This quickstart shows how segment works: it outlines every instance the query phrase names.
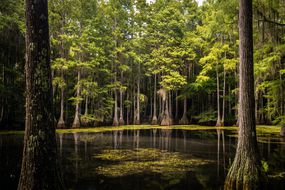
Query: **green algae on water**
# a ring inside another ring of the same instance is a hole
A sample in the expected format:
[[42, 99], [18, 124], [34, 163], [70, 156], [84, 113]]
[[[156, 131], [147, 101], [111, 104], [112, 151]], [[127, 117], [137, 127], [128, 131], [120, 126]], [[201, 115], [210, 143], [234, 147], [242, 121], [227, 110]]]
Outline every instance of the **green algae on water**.
[[96, 173], [106, 176], [111, 177], [118, 177], [137, 174], [142, 173], [155, 173], [163, 175], [174, 174], [182, 174], [186, 172], [194, 170], [196, 167], [207, 164], [211, 163], [211, 161], [199, 159], [194, 157], [190, 155], [186, 156], [181, 154], [177, 152], [169, 152], [165, 150], [153, 149], [148, 148], [146, 149], [139, 148], [141, 149], [127, 150], [104, 150], [99, 154], [94, 157], [96, 158], [108, 162], [108, 164], [99, 166], [96, 170]]

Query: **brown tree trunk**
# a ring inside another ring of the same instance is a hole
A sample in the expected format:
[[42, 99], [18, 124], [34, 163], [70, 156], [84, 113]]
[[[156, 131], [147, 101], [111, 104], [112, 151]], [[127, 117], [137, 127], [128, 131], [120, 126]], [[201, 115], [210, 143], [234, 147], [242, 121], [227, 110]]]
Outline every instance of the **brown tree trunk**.
[[239, 38], [240, 42], [239, 47], [240, 58], [239, 77], [240, 82], [239, 101], [239, 130], [238, 141], [235, 158], [226, 178], [224, 189], [260, 189], [264, 177], [261, 164], [258, 150], [256, 134], [255, 117], [254, 81], [253, 66], [253, 47], [252, 24], [252, 1], [244, 0], [240, 0], [239, 17]]
[[[123, 91], [124, 90], [120, 89], [120, 112], [119, 125], [124, 125], [125, 121], [124, 123], [123, 112]], [[121, 71], [121, 82], [123, 85], [123, 71]]]
[[115, 97], [114, 111], [113, 126], [118, 126], [119, 125], [118, 118], [118, 113], [117, 98], [117, 94], [116, 89], [114, 93]]
[[225, 98], [226, 94], [226, 72], [224, 68], [224, 74], [223, 78], [224, 76], [223, 87], [223, 100], [222, 104], [223, 102], [222, 107], [222, 113], [221, 126], [224, 126], [225, 114], [225, 102], [226, 96]]
[[178, 102], [179, 104], [178, 99], [178, 92], [176, 89], [175, 100], [175, 120], [177, 123], [179, 111], [178, 107], [179, 109], [178, 105], [179, 107]]
[[221, 120], [220, 107], [220, 88], [219, 79], [218, 64], [216, 66], [216, 74], [217, 90], [217, 114], [218, 112], [217, 116], [217, 120], [216, 125], [217, 127], [222, 126]]
[[154, 89], [153, 98], [154, 96], [153, 100], [154, 98], [153, 103], [153, 112], [152, 125], [157, 125], [158, 120], [157, 118], [157, 114], [156, 101], [157, 97], [156, 99], [157, 95], [156, 97], [157, 91], [156, 93], [157, 89], [156, 91], [157, 81], [157, 77], [155, 73], [154, 78]]
[[18, 190], [36, 190], [40, 189], [53, 190], [64, 189], [59, 168], [59, 161], [57, 157], [57, 147], [55, 133], [52, 92], [51, 70], [50, 63], [50, 49], [48, 17], [48, 4], [47, 0], [40, 0], [36, 1], [30, 0], [26, 0], [26, 62], [25, 66], [26, 82], [26, 104], [25, 133], [23, 155], [21, 173], [18, 186]]
[[138, 125], [140, 124], [140, 64], [139, 67], [139, 75], [137, 81], [137, 99], [136, 103], [137, 103], [136, 111], [135, 124]]
[[80, 82], [81, 78], [81, 74], [80, 69], [78, 70], [77, 83], [78, 83], [76, 95], [77, 95], [76, 105], [75, 114], [74, 120], [72, 126], [72, 128], [79, 128], [80, 126], [80, 102], [79, 98], [80, 100], [81, 87]]
[[165, 106], [165, 110], [163, 111], [162, 120], [160, 125], [163, 126], [170, 126], [171, 124], [171, 120], [169, 112], [168, 101], [168, 94], [166, 91], [165, 99], [163, 99], [163, 101]]
[[57, 128], [65, 128], [64, 113], [64, 87], [62, 87], [61, 90], [61, 96], [60, 111], [60, 116], [59, 120], [57, 124]]
[[189, 121], [187, 117], [187, 99], [185, 96], [184, 101], [183, 108], [184, 106], [183, 111], [183, 115], [179, 122], [180, 125], [188, 125], [189, 123]]

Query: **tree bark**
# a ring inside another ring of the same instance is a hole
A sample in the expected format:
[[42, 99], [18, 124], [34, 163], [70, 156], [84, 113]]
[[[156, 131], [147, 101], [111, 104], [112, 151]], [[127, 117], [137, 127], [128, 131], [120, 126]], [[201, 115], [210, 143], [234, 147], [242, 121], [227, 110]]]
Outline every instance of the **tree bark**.
[[118, 113], [117, 98], [117, 94], [116, 89], [114, 93], [115, 97], [114, 111], [113, 126], [118, 126], [119, 125], [118, 118]]
[[18, 190], [36, 190], [40, 189], [53, 190], [64, 189], [59, 168], [59, 162], [57, 152], [57, 148], [55, 132], [53, 106], [51, 73], [50, 60], [50, 45], [49, 36], [48, 13], [48, 4], [47, 0], [40, 0], [36, 1], [30, 0], [26, 0], [26, 62], [25, 66], [26, 82], [26, 106], [25, 133], [22, 166], [21, 173], [18, 186]]
[[[123, 110], [123, 91], [124, 90], [120, 89], [120, 112], [119, 125], [124, 125]], [[123, 71], [121, 71], [121, 82], [123, 85]]]
[[253, 66], [253, 57], [252, 10], [252, 1], [244, 0], [240, 0], [239, 17], [239, 38], [240, 42], [239, 47], [240, 58], [239, 77], [240, 82], [239, 101], [239, 130], [238, 141], [235, 158], [226, 178], [224, 189], [259, 189], [264, 181], [264, 175], [263, 173], [258, 150], [256, 134], [255, 117], [254, 81]]
[[135, 124], [138, 125], [140, 124], [140, 64], [139, 67], [139, 75], [137, 81], [137, 99], [136, 104], [137, 102], [136, 113]]
[[80, 126], [80, 102], [79, 98], [80, 100], [81, 87], [80, 83], [81, 77], [81, 72], [79, 68], [77, 75], [78, 75], [77, 78], [78, 78], [77, 81], [77, 86], [78, 84], [76, 93], [77, 97], [76, 104], [75, 113], [74, 122], [73, 120], [72, 128], [79, 128]]
[[153, 100], [154, 98], [153, 103], [153, 112], [152, 125], [157, 125], [158, 120], [157, 117], [156, 99], [158, 98], [156, 98], [157, 96], [156, 97], [157, 93], [156, 91], [157, 91], [156, 85], [157, 87], [157, 77], [155, 73], [154, 78], [154, 89], [153, 98], [154, 96]]
[[163, 111], [162, 120], [160, 125], [163, 126], [170, 126], [171, 124], [171, 120], [169, 112], [168, 99], [168, 94], [166, 91], [165, 99], [163, 99], [164, 104], [165, 106], [165, 110]]
[[60, 116], [59, 120], [57, 124], [57, 128], [65, 128], [64, 113], [64, 87], [62, 87], [61, 90], [61, 96], [60, 111]]
[[222, 113], [221, 126], [224, 126], [225, 114], [225, 106], [226, 92], [226, 72], [224, 68], [224, 74], [223, 79], [224, 77], [223, 86], [223, 100], [222, 104], [223, 102], [222, 107]]
[[187, 99], [185, 96], [183, 106], [183, 115], [179, 122], [180, 125], [188, 125], [189, 123], [189, 121], [187, 117]]
[[222, 126], [221, 121], [220, 106], [220, 88], [219, 79], [218, 64], [216, 66], [216, 74], [217, 90], [217, 120], [216, 125], [217, 127]]

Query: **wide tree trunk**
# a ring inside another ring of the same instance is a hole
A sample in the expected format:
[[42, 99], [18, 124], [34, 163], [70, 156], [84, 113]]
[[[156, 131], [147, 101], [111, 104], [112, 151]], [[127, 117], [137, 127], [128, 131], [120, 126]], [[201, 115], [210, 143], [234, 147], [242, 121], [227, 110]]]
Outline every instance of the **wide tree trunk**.
[[81, 87], [80, 83], [81, 77], [81, 73], [79, 68], [77, 75], [78, 73], [77, 79], [78, 77], [77, 82], [77, 89], [76, 93], [77, 97], [76, 104], [75, 113], [74, 120], [72, 126], [72, 128], [79, 128], [80, 126], [80, 102], [79, 98], [80, 100]]
[[240, 42], [239, 49], [240, 57], [239, 78], [240, 82], [239, 101], [239, 130], [238, 141], [235, 158], [226, 178], [224, 189], [260, 189], [264, 177], [261, 164], [258, 150], [256, 134], [255, 117], [254, 81], [253, 66], [253, 47], [252, 24], [252, 1], [244, 0], [240, 0], [239, 17], [239, 38]]
[[152, 121], [152, 125], [157, 125], [158, 120], [157, 117], [156, 99], [158, 98], [156, 98], [157, 96], [156, 97], [157, 93], [156, 91], [157, 91], [156, 85], [157, 87], [157, 78], [155, 73], [154, 80], [154, 89], [153, 98], [154, 96], [153, 100], [154, 98], [153, 103], [153, 114]]
[[51, 70], [50, 63], [50, 49], [48, 17], [48, 4], [47, 0], [26, 0], [26, 62], [25, 66], [26, 82], [26, 108], [25, 129], [24, 146], [21, 173], [18, 186], [18, 190], [37, 190], [41, 189], [52, 190], [64, 189], [59, 168], [59, 161], [57, 157], [57, 147], [55, 133], [52, 92]]

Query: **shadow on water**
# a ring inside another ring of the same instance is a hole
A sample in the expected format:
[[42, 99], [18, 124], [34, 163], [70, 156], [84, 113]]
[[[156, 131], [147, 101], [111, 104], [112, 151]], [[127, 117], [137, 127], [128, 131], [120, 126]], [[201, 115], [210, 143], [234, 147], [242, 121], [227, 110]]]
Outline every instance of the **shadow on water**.
[[[148, 129], [146, 130], [119, 130], [97, 133], [75, 133], [57, 134], [58, 146], [64, 179], [68, 189], [96, 189], [109, 190], [107, 189], [125, 190], [190, 189], [222, 189], [227, 170], [234, 158], [236, 142], [236, 134], [231, 131], [218, 130], [198, 131], [179, 130], [169, 129]], [[260, 151], [263, 158], [263, 165], [268, 173], [270, 186], [273, 189], [285, 189], [284, 181], [285, 179], [285, 140], [276, 136], [262, 135], [258, 137]], [[17, 135], [0, 135], [0, 151], [1, 155], [0, 160], [0, 189], [16, 189], [18, 178], [19, 178], [23, 136]]]

